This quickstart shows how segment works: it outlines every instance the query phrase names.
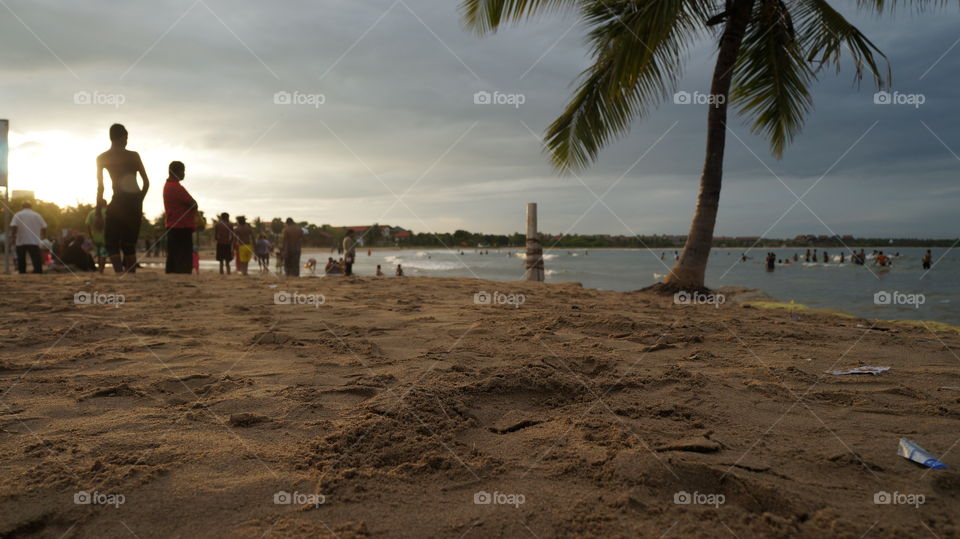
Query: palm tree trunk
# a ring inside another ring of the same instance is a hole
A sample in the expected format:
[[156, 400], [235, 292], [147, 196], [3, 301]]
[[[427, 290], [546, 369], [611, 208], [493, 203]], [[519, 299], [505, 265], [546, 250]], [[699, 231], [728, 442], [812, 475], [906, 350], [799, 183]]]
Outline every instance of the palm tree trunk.
[[717, 103], [710, 105], [708, 113], [706, 154], [696, 208], [683, 252], [678, 261], [665, 280], [665, 286], [671, 290], [700, 290], [705, 288], [705, 273], [710, 252], [717, 215], [722, 181], [727, 119], [728, 98], [734, 69], [751, 15], [755, 0], [734, 0], [728, 3], [727, 21], [721, 39], [711, 86], [711, 94]]

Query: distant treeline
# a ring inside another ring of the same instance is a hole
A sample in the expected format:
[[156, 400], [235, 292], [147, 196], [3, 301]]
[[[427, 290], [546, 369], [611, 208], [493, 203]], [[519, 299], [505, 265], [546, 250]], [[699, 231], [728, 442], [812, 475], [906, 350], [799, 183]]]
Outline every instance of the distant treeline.
[[[413, 232], [385, 225], [371, 224], [369, 229], [360, 233], [364, 246], [440, 248], [444, 247], [471, 248], [522, 248], [525, 243], [525, 235], [518, 232], [508, 235], [487, 234], [460, 230], [450, 233]], [[824, 236], [803, 235], [788, 239], [741, 237], [714, 237], [713, 247], [740, 248], [819, 248], [922, 247], [950, 247], [958, 243], [958, 239], [855, 238], [851, 236]], [[543, 248], [572, 249], [597, 248], [645, 248], [669, 250], [680, 250], [686, 241], [684, 236], [670, 235], [631, 236], [598, 234], [592, 235], [571, 234], [562, 235], [542, 233]], [[53, 203], [30, 199], [34, 210], [40, 213], [49, 225], [48, 237], [60, 237], [63, 230], [85, 233], [87, 216], [94, 205], [84, 204], [62, 208]], [[314, 247], [330, 247], [340, 244], [347, 228], [326, 224], [318, 225], [302, 220], [298, 224], [306, 230], [305, 244]], [[144, 242], [161, 238], [164, 232], [164, 215], [151, 219], [143, 219], [140, 237]], [[274, 237], [282, 231], [284, 219], [277, 217], [267, 220], [248, 216], [248, 220], [258, 232]], [[213, 245], [212, 216], [206, 216], [200, 211], [198, 237], [201, 245]], [[24, 199], [13, 199], [9, 205], [16, 212]]]

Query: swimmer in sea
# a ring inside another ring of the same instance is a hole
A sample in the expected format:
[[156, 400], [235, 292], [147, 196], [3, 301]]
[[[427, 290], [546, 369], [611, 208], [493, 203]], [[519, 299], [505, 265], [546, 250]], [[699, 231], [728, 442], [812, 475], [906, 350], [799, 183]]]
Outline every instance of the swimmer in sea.
[[[136, 266], [136, 247], [142, 219], [142, 204], [149, 188], [149, 180], [140, 156], [137, 152], [127, 150], [128, 132], [122, 124], [115, 124], [110, 127], [111, 148], [97, 157], [97, 207], [107, 206], [104, 228], [105, 248], [116, 273], [135, 272]], [[108, 172], [112, 182], [112, 197], [108, 206], [104, 200], [103, 172], [105, 168]], [[136, 180], [138, 172], [142, 179], [142, 189]]]

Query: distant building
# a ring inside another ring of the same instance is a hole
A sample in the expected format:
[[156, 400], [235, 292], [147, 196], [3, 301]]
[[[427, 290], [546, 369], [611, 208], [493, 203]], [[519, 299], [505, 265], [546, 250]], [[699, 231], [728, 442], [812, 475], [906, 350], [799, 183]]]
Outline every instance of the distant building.
[[411, 232], [399, 227], [393, 227], [389, 225], [376, 224], [379, 235], [373, 233], [372, 225], [360, 226], [351, 226], [343, 227], [343, 230], [352, 230], [360, 245], [364, 245], [373, 241], [381, 241], [397, 243], [404, 241], [409, 241], [413, 236]]
[[398, 227], [391, 229], [391, 237], [394, 241], [395, 244], [398, 244], [412, 240], [413, 234], [409, 231]]

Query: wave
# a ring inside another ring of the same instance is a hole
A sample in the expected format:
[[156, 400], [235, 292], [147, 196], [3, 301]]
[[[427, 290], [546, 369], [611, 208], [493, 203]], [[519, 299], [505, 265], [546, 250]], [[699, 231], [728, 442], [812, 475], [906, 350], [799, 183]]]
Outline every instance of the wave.
[[[542, 258], [546, 261], [555, 259], [558, 255], [554, 254], [544, 254]], [[526, 258], [526, 253], [521, 251], [514, 254], [519, 258], [524, 259]]]
[[430, 260], [406, 260], [399, 255], [395, 256], [389, 256], [385, 257], [385, 261], [392, 265], [400, 264], [406, 269], [413, 269], [425, 271], [449, 271], [461, 268], [463, 264], [455, 262], [449, 262]]

